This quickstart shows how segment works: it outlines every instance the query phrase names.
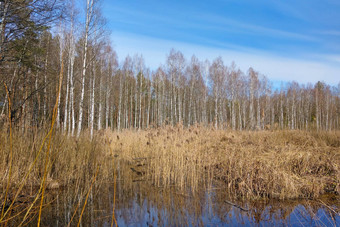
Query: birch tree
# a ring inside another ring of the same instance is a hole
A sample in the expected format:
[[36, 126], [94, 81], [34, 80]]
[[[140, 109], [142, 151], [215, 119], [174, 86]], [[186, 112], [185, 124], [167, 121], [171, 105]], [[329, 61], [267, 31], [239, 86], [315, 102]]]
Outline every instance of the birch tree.
[[93, 33], [95, 18], [95, 13], [94, 13], [96, 5], [99, 2], [96, 0], [87, 0], [86, 3], [86, 9], [85, 13], [86, 17], [85, 21], [85, 25], [83, 49], [83, 54], [82, 58], [83, 58], [81, 74], [81, 89], [80, 94], [79, 109], [78, 120], [77, 137], [79, 137], [82, 128], [83, 114], [84, 103], [85, 85], [85, 81], [87, 69], [87, 60], [88, 50], [89, 40], [91, 36]]
[[[99, 0], [86, 0], [86, 8], [85, 15], [86, 15], [85, 22], [85, 26], [83, 42], [82, 64], [81, 77], [81, 86], [79, 106], [78, 123], [77, 136], [79, 136], [82, 128], [83, 114], [84, 104], [85, 84], [85, 80], [87, 76], [87, 69], [91, 62], [97, 58], [93, 55], [91, 59], [87, 59], [88, 55], [88, 48], [90, 43], [93, 42], [94, 54], [100, 53], [95, 49], [101, 47], [101, 40], [104, 36], [103, 26], [105, 22], [100, 12], [99, 4]], [[97, 61], [101, 58], [98, 54]]]
[[214, 104], [214, 121], [215, 129], [219, 128], [223, 122], [222, 123], [223, 115], [222, 117], [223, 112], [222, 107], [223, 100], [222, 102], [223, 95], [225, 91], [226, 79], [226, 68], [221, 57], [220, 57], [216, 59], [215, 59], [209, 69], [209, 79], [210, 79], [213, 92]]

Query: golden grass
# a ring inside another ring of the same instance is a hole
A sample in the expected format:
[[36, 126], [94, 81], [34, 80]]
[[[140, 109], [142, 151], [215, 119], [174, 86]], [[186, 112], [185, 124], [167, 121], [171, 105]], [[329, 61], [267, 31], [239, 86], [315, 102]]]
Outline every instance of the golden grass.
[[133, 173], [141, 179], [152, 181], [155, 186], [162, 187], [175, 186], [181, 189], [190, 188], [193, 192], [202, 185], [207, 187], [213, 185], [226, 188], [233, 196], [249, 198], [278, 198], [282, 199], [297, 198], [314, 198], [326, 193], [340, 193], [340, 132], [323, 132], [319, 133], [302, 131], [275, 131], [241, 132], [213, 130], [197, 126], [186, 130], [180, 125], [176, 127], [166, 127], [138, 132], [130, 131], [125, 131], [118, 133], [107, 133], [104, 138], [109, 141], [112, 154], [130, 165]]
[[[6, 197], [4, 189], [0, 195], [0, 202], [6, 202], [3, 216], [0, 223], [4, 223], [9, 219], [24, 211], [26, 213], [23, 217], [21, 224], [29, 217], [33, 214], [37, 212], [34, 205], [38, 200], [42, 205], [41, 193], [42, 183], [45, 183], [46, 190], [57, 189], [67, 185], [73, 185], [79, 189], [77, 191], [80, 202], [84, 200], [83, 195], [87, 192], [96, 168], [98, 164], [97, 160], [105, 165], [105, 159], [101, 159], [91, 158], [101, 154], [97, 151], [95, 152], [98, 142], [95, 140], [91, 142], [84, 136], [78, 139], [68, 137], [54, 134], [50, 145], [44, 143], [46, 137], [43, 133], [32, 135], [21, 134], [18, 132], [13, 135], [13, 161], [10, 194]], [[7, 177], [8, 167], [6, 163], [6, 159], [2, 158], [0, 162], [0, 170], [1, 174], [0, 187], [4, 188]], [[8, 152], [10, 144], [4, 132], [0, 134], [2, 147], [0, 145], [0, 156], [3, 157]], [[49, 146], [50, 146], [50, 154], [47, 161], [45, 156], [39, 155], [42, 150], [46, 151]], [[25, 206], [17, 206], [19, 197], [28, 199]], [[39, 212], [42, 206], [38, 206]], [[50, 193], [45, 190], [45, 194]], [[8, 204], [4, 199], [7, 198]]]
[[11, 101], [7, 85], [4, 82], [4, 86], [7, 94], [8, 100], [8, 112], [9, 130], [9, 147], [10, 145], [9, 152], [9, 163], [6, 161], [8, 163], [9, 167], [8, 174], [8, 178], [4, 197], [2, 206], [0, 219], [2, 220], [4, 215], [4, 211], [6, 206], [8, 192], [10, 187], [12, 171], [13, 152], [13, 142], [12, 131], [11, 112]]
[[[16, 192], [27, 175], [21, 194], [29, 197], [37, 198], [38, 188], [46, 176], [46, 189], [54, 189], [72, 185], [76, 194], [74, 201], [81, 203], [86, 202], [85, 196], [91, 188], [93, 178], [96, 174], [96, 169], [100, 166], [94, 186], [98, 188], [108, 182], [116, 181], [125, 182], [147, 181], [159, 188], [168, 188], [173, 187], [185, 191], [197, 192], [201, 189], [213, 187], [224, 188], [231, 197], [252, 199], [269, 198], [289, 199], [296, 198], [315, 198], [327, 193], [340, 194], [340, 132], [274, 131], [241, 132], [214, 130], [198, 126], [186, 128], [180, 125], [174, 127], [167, 126], [162, 128], [137, 131], [128, 130], [120, 132], [114, 132], [107, 130], [97, 132], [92, 141], [86, 131], [78, 138], [68, 137], [59, 133], [54, 133], [50, 146], [50, 153], [48, 163], [41, 154], [36, 158], [45, 135], [43, 133], [27, 134], [13, 133], [13, 161], [10, 192]], [[8, 169], [6, 157], [9, 151], [10, 143], [7, 132], [0, 132], [0, 183], [4, 193], [8, 176]], [[5, 195], [3, 192], [0, 196], [0, 201], [4, 201]], [[14, 199], [13, 193], [9, 193], [9, 199]], [[46, 143], [42, 149], [47, 150]], [[30, 165], [36, 160], [35, 166]], [[19, 212], [13, 211], [12, 216]], [[44, 169], [47, 162], [47, 170]]]

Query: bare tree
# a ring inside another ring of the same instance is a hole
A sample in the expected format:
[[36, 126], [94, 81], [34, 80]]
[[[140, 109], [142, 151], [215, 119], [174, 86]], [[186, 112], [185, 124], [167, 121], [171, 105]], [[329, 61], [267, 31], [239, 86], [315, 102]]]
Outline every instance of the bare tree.
[[[85, 15], [86, 13], [85, 27], [83, 43], [82, 69], [81, 72], [81, 95], [79, 103], [79, 110], [78, 123], [77, 136], [79, 136], [82, 128], [83, 111], [84, 105], [85, 83], [85, 79], [87, 74], [87, 70], [89, 63], [87, 58], [88, 52], [88, 48], [91, 41], [93, 41], [93, 48], [97, 48], [101, 45], [100, 40], [103, 36], [103, 26], [105, 22], [100, 12], [99, 4], [99, 0], [86, 0], [86, 10]], [[91, 57], [90, 61], [93, 61], [95, 59], [95, 55]], [[99, 52], [95, 51], [96, 52], [92, 52], [96, 54]]]
[[227, 70], [225, 66], [221, 57], [220, 57], [216, 59], [215, 59], [209, 69], [209, 78], [212, 84], [211, 85], [213, 90], [213, 94], [215, 106], [214, 110], [215, 118], [214, 116], [215, 127], [216, 129], [220, 127], [221, 127], [222, 123], [223, 116], [223, 111], [222, 106], [224, 94], [226, 89], [225, 89], [227, 74]]

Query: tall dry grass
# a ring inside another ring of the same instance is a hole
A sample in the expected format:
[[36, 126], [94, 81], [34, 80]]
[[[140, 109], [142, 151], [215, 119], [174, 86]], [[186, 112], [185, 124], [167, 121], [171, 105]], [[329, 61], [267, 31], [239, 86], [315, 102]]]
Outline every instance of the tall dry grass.
[[[99, 186], [104, 179], [112, 178], [112, 173], [108, 170], [113, 168], [112, 160], [105, 159], [106, 155], [105, 145], [100, 143], [97, 137], [91, 141], [85, 132], [80, 138], [71, 138], [58, 133], [53, 133], [51, 142], [50, 144], [42, 143], [47, 136], [42, 132], [24, 134], [17, 132], [13, 132], [13, 161], [10, 190], [6, 198], [5, 195], [6, 181], [8, 178], [8, 160], [6, 157], [9, 150], [10, 143], [6, 132], [0, 132], [0, 172], [0, 187], [3, 191], [0, 195], [0, 202], [5, 204], [1, 210], [4, 210], [5, 215], [1, 218], [0, 223], [6, 223], [18, 216], [22, 215], [22, 221], [17, 224], [24, 225], [35, 217], [38, 211], [50, 203], [46, 202], [41, 206], [37, 204], [42, 201], [42, 185], [44, 182], [46, 188], [45, 197], [48, 197], [49, 191], [70, 187], [75, 187], [75, 193], [70, 196], [75, 203], [86, 204], [86, 195], [91, 189], [91, 182], [95, 174], [98, 166], [100, 170], [96, 179], [96, 186]], [[45, 156], [49, 145], [49, 156]], [[77, 214], [76, 219], [82, 215]]]
[[130, 165], [131, 169], [140, 180], [151, 180], [155, 186], [162, 187], [175, 186], [182, 189], [189, 188], [194, 191], [203, 186], [225, 187], [234, 196], [248, 198], [278, 198], [282, 199], [297, 198], [314, 198], [326, 193], [340, 193], [340, 132], [275, 131], [239, 132], [230, 131], [214, 130], [198, 126], [186, 129], [180, 125], [176, 127], [167, 127], [143, 131], [125, 131], [118, 133], [109, 133], [105, 135], [107, 141], [111, 141], [110, 146], [112, 154]]
[[[46, 189], [56, 189], [72, 187], [71, 203], [76, 207], [83, 208], [92, 185], [97, 188], [107, 183], [115, 182], [117, 176], [117, 183], [147, 181], [151, 183], [157, 188], [166, 188], [175, 187], [181, 190], [196, 192], [203, 188], [215, 187], [225, 189], [232, 197], [253, 199], [260, 198], [277, 198], [281, 199], [302, 198], [314, 198], [326, 193], [340, 193], [340, 132], [274, 131], [240, 132], [216, 130], [198, 126], [187, 128], [180, 125], [175, 127], [166, 126], [162, 128], [139, 131], [126, 130], [121, 132], [103, 131], [97, 132], [92, 141], [89, 134], [85, 132], [78, 138], [69, 137], [62, 134], [54, 132], [50, 146], [48, 163], [43, 154], [38, 155], [40, 149], [45, 151], [48, 145], [41, 146], [46, 135], [38, 131], [25, 134], [15, 131], [13, 136], [11, 187], [9, 191], [8, 201], [12, 200], [19, 186], [25, 184], [19, 196], [25, 197], [30, 205], [31, 198], [37, 198], [38, 190], [46, 173]], [[5, 192], [8, 175], [8, 153], [11, 144], [7, 132], [1, 131], [0, 139], [0, 188]], [[32, 206], [31, 216], [26, 219], [32, 219], [37, 212], [37, 207]], [[0, 202], [4, 201], [5, 194], [0, 193]], [[27, 179], [23, 180], [30, 168], [32, 169]], [[75, 213], [76, 217], [81, 217], [80, 213]], [[17, 214], [19, 210], [12, 213]]]
[[[104, 166], [109, 164], [109, 160], [106, 159], [108, 150], [97, 136], [91, 141], [85, 133], [78, 138], [71, 138], [62, 134], [56, 133], [53, 137], [50, 150], [47, 179], [48, 184], [47, 188], [50, 188], [49, 183], [53, 182], [58, 183], [59, 187], [69, 184], [77, 183], [80, 179], [84, 183], [88, 183], [95, 173], [97, 165], [101, 165], [102, 169], [109, 168]], [[39, 132], [35, 136], [18, 133], [14, 133], [13, 138], [13, 156], [12, 183], [14, 188], [21, 182], [23, 177], [36, 157], [44, 138], [45, 134]], [[30, 189], [39, 186], [43, 177], [45, 164], [45, 155], [40, 155], [29, 176], [25, 184], [26, 189]], [[2, 146], [0, 146], [0, 172], [5, 174], [0, 174], [0, 184], [4, 185], [8, 169], [6, 158], [9, 146], [9, 141], [7, 137], [7, 133], [0, 132], [0, 139]], [[103, 173], [109, 172], [104, 169], [99, 176], [103, 176]], [[45, 144], [41, 150], [47, 149], [47, 144]]]

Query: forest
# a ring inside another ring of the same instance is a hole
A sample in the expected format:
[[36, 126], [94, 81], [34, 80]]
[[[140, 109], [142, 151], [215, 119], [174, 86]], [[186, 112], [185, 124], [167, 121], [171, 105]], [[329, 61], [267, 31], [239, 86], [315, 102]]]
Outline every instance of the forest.
[[[191, 198], [212, 188], [228, 194], [229, 200], [223, 200], [222, 204], [246, 211], [252, 221], [258, 212], [266, 212], [266, 207], [248, 204], [247, 209], [236, 204], [244, 204], [248, 201], [278, 201], [302, 199], [312, 199], [320, 205], [318, 198], [331, 194], [333, 199], [321, 201], [330, 217], [337, 216], [339, 204], [334, 204], [340, 193], [340, 154], [340, 84], [330, 85], [322, 81], [305, 84], [283, 81], [279, 86], [251, 66], [246, 72], [241, 71], [235, 62], [225, 62], [218, 56], [212, 61], [199, 59], [194, 55], [188, 60], [180, 50], [172, 49], [164, 57], [164, 63], [156, 69], [148, 68], [142, 54], [136, 54], [119, 60], [109, 33], [99, 0], [87, 0], [80, 5], [71, 0], [37, 0], [33, 1], [1, 0], [0, 7], [0, 186], [2, 190], [0, 196], [0, 224], [24, 225], [28, 224], [64, 226], [74, 224], [99, 225], [123, 223], [121, 216], [115, 217], [115, 211], [123, 212], [127, 201], [134, 200], [133, 193], [150, 201], [162, 191], [164, 198], [168, 196]], [[156, 209], [172, 209], [173, 203], [161, 204], [159, 197], [155, 203]], [[113, 196], [101, 203], [98, 194]], [[185, 225], [185, 222], [165, 222], [165, 225]], [[94, 218], [95, 210], [105, 211]], [[340, 221], [335, 218], [331, 223], [335, 225]], [[49, 218], [49, 213], [56, 215], [53, 220]], [[188, 211], [190, 215], [198, 215], [193, 211]], [[190, 210], [177, 204], [181, 209]]]
[[[240, 71], [235, 63], [224, 63], [220, 56], [211, 62], [197, 59], [194, 55], [190, 59], [186, 59], [181, 52], [173, 49], [166, 55], [164, 64], [157, 69], [151, 69], [146, 66], [142, 55], [127, 56], [119, 65], [117, 55], [110, 42], [109, 32], [105, 28], [105, 21], [98, 8], [96, 1], [89, 1], [86, 10], [86, 21], [79, 20], [75, 6], [70, 5], [67, 19], [59, 16], [62, 4], [47, 7], [48, 1], [37, 1], [37, 3], [20, 3], [16, 8], [12, 3], [2, 4], [2, 8], [8, 11], [3, 17], [1, 27], [1, 69], [0, 76], [1, 84], [0, 97], [1, 125], [5, 124], [8, 113], [8, 94], [12, 104], [11, 117], [14, 126], [23, 130], [40, 127], [51, 120], [54, 103], [58, 99], [56, 126], [62, 132], [78, 136], [82, 130], [88, 129], [92, 135], [94, 130], [111, 128], [112, 130], [131, 129], [142, 129], [167, 125], [175, 125], [180, 122], [187, 126], [199, 124], [220, 129], [245, 130], [277, 129], [332, 130], [339, 129], [340, 107], [340, 84], [333, 86], [320, 82], [305, 85], [294, 82], [282, 82], [280, 87], [276, 86], [264, 75], [252, 68], [245, 72]], [[58, 94], [59, 80], [61, 84], [61, 90]], [[4, 83], [8, 90], [7, 94]]]

